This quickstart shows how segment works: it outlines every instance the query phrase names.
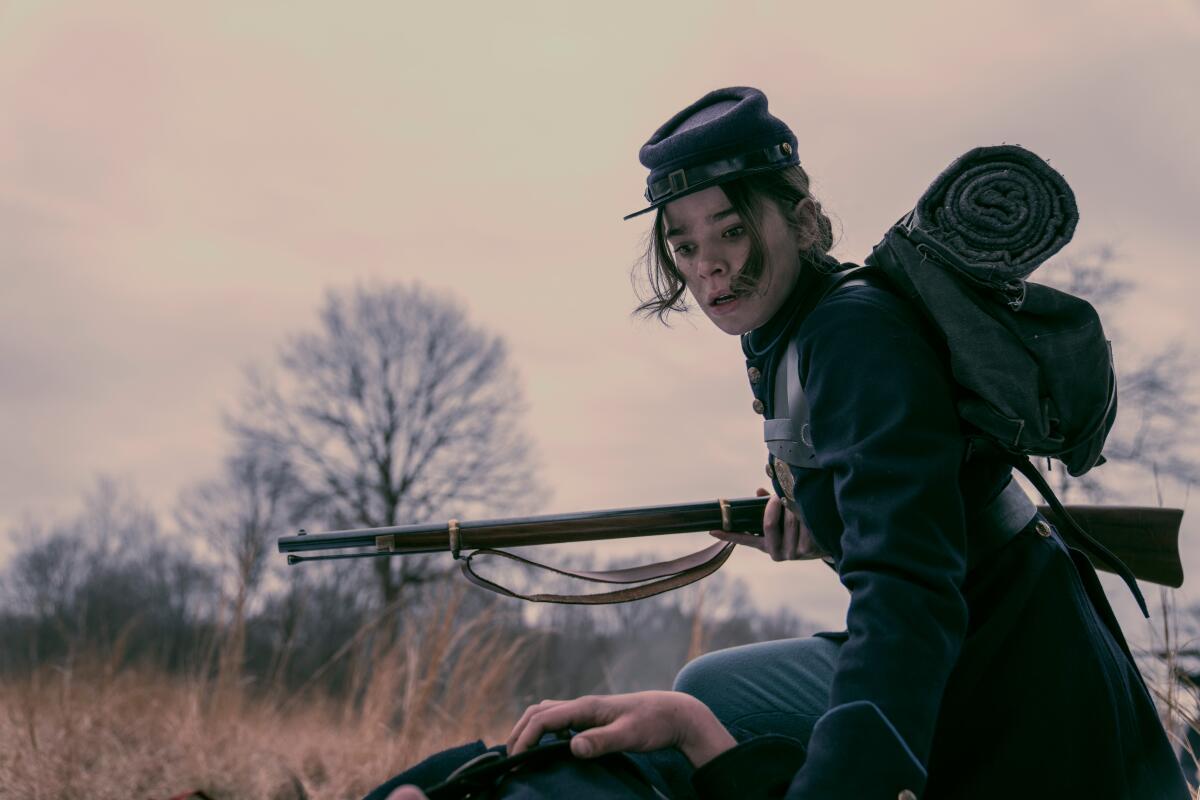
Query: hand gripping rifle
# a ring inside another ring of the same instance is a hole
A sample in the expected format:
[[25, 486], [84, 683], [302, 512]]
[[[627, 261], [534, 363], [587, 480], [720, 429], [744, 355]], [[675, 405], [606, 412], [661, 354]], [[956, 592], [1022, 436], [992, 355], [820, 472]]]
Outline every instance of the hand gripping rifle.
[[[473, 583], [508, 596], [538, 602], [601, 604], [640, 599], [690, 584], [716, 571], [727, 559], [735, 545], [719, 542], [688, 556], [639, 567], [602, 571], [568, 571], [544, 565], [496, 548], [638, 537], [714, 530], [737, 531], [761, 535], [763, 513], [768, 497], [758, 497], [706, 502], [488, 520], [348, 530], [280, 537], [277, 545], [290, 564], [316, 560], [383, 557], [422, 553], [451, 552], [464, 574]], [[1183, 584], [1183, 573], [1177, 544], [1182, 510], [1142, 507], [1077, 505], [1065, 507], [1077, 524], [1126, 564], [1137, 579], [1177, 588]], [[479, 576], [472, 567], [472, 559], [481, 556], [500, 556], [571, 577], [602, 583], [628, 585], [623, 589], [587, 595], [520, 594]], [[1038, 511], [1057, 523], [1055, 512], [1041, 505]], [[1111, 571], [1106, 563], [1096, 563], [1097, 568]]]

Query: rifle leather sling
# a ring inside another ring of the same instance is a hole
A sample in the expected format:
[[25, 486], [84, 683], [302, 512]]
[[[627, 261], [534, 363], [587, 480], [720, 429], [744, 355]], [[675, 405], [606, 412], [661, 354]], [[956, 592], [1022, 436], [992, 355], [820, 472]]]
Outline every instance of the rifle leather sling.
[[[678, 558], [637, 567], [600, 571], [576, 571], [561, 569], [503, 551], [486, 548], [476, 550], [459, 560], [462, 574], [475, 585], [503, 595], [533, 602], [593, 605], [619, 603], [642, 599], [691, 584], [713, 573], [723, 565], [735, 547], [733, 543], [718, 542], [697, 552]], [[558, 594], [552, 593], [522, 594], [485, 578], [474, 571], [471, 561], [478, 556], [498, 556], [568, 577], [608, 584], [641, 584], [607, 592], [588, 594]]]

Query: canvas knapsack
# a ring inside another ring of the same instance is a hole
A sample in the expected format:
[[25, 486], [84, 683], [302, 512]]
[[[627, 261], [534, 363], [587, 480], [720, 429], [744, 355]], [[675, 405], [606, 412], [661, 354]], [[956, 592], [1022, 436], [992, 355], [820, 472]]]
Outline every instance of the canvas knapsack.
[[[1079, 217], [1073, 193], [1063, 177], [1035, 154], [1014, 144], [973, 149], [960, 157], [938, 176], [912, 210], [891, 227], [863, 264], [883, 272], [894, 288], [913, 302], [946, 340], [952, 374], [961, 390], [956, 409], [972, 431], [971, 448], [1000, 454], [1028, 477], [1062, 520], [1069, 518], [1051, 488], [1029, 461], [1029, 456], [1058, 458], [1073, 477], [1103, 462], [1102, 448], [1116, 416], [1117, 396], [1111, 349], [1096, 311], [1086, 300], [1025, 279], [1070, 240]], [[1094, 557], [1104, 561], [1125, 579], [1146, 614], [1145, 603], [1127, 567], [1070, 520], [1071, 537]]]
[[963, 419], [1013, 453], [1059, 458], [1074, 477], [1103, 462], [1101, 451], [1116, 414], [1116, 383], [1109, 344], [1095, 309], [1081, 298], [1024, 279], [1070, 240], [1078, 217], [1072, 192], [1061, 176], [1034, 154], [1015, 145], [974, 149], [957, 160], [938, 178], [913, 209], [889, 230], [864, 263], [878, 268], [925, 313], [946, 338], [955, 379], [964, 391], [958, 407]]

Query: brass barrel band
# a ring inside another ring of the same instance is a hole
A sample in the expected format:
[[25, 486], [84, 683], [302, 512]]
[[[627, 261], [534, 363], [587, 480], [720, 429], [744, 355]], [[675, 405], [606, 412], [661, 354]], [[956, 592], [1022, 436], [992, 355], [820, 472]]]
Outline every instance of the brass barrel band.
[[454, 559], [460, 559], [460, 532], [459, 521], [451, 518], [448, 522], [449, 548]]

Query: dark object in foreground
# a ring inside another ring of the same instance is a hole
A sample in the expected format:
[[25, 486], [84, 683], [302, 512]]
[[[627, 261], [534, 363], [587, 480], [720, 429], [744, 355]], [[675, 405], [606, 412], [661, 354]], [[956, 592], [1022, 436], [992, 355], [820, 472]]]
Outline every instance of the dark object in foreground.
[[[696, 797], [689, 784], [691, 769], [680, 754], [673, 758], [665, 754], [658, 761], [642, 753], [612, 753], [593, 759], [577, 759], [570, 752], [569, 739], [546, 735], [540, 745], [515, 756], [508, 756], [503, 744], [489, 748], [479, 741], [442, 751], [407, 769], [374, 789], [363, 800], [385, 800], [400, 785], [417, 785], [429, 800], [461, 800], [489, 798], [518, 797], [529, 800], [569, 797], [640, 799], [650, 800], [669, 797]], [[660, 772], [660, 764], [669, 765], [673, 770], [666, 776]]]
[[[375, 557], [448, 551], [463, 561], [464, 573], [475, 582], [491, 583], [469, 571], [469, 559], [476, 554], [496, 555], [495, 548], [639, 537], [721, 529], [762, 534], [762, 517], [767, 498], [757, 497], [694, 503], [500, 519], [339, 531], [281, 537], [277, 545], [290, 564], [311, 560]], [[1077, 505], [1065, 508], [1084, 530], [1124, 561], [1138, 579], [1177, 588], [1183, 584], [1183, 573], [1177, 545], [1182, 510], [1144, 507]], [[589, 580], [626, 584], [671, 578], [675, 584], [658, 588], [652, 594], [689, 583], [711, 573], [723, 562], [731, 545], [718, 544], [691, 556], [645, 567], [604, 572], [561, 573]], [[1061, 527], [1065, 527], [1048, 507], [1038, 507], [1041, 513]], [[528, 599], [556, 601], [553, 595], [535, 595]], [[1108, 569], [1107, 564], [1095, 563], [1096, 568]], [[310, 557], [295, 554], [324, 552]]]

